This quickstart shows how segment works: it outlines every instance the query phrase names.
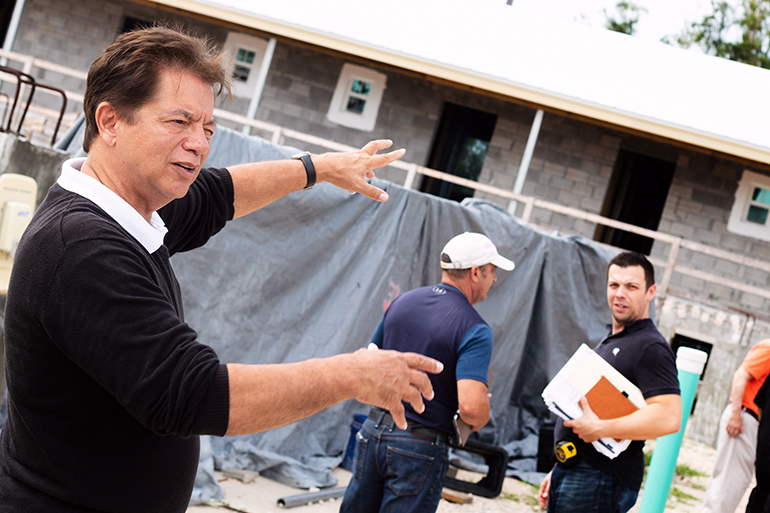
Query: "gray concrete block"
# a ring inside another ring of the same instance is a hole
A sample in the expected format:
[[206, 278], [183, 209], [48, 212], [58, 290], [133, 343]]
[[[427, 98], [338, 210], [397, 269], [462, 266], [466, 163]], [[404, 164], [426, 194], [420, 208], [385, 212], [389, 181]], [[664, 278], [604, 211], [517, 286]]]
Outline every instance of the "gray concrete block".
[[686, 216], [686, 223], [691, 226], [698, 228], [706, 229], [710, 229], [713, 224], [714, 220], [706, 216], [698, 214], [688, 212]]

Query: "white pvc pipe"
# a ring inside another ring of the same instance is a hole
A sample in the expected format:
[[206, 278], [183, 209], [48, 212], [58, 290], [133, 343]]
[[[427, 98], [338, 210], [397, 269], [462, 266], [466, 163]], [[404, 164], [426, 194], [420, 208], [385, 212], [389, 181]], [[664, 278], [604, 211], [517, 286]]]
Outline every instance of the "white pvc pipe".
[[[528, 138], [522, 158], [513, 190], [514, 193], [521, 194], [528, 172], [534, 150], [539, 134], [544, 112], [543, 110], [537, 110]], [[508, 211], [513, 215], [515, 215], [517, 203], [514, 199], [509, 204]]]
[[[264, 57], [262, 61], [254, 92], [251, 99], [246, 115], [247, 119], [255, 119], [257, 110], [264, 88], [274, 53], [276, 42], [275, 38], [271, 38], [268, 43]], [[249, 125], [245, 125], [242, 129], [242, 133], [249, 136], [251, 132], [251, 128]]]

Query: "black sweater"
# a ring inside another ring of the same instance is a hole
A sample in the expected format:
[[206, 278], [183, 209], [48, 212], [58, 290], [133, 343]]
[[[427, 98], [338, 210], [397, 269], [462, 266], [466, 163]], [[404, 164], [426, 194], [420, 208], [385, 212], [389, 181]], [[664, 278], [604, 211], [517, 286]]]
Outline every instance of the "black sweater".
[[199, 434], [223, 435], [227, 431], [229, 404], [227, 371], [210, 348], [198, 342], [196, 332], [184, 322], [180, 288], [169, 261], [171, 254], [200, 247], [233, 216], [233, 183], [227, 170], [203, 170], [184, 198], [173, 202], [158, 212], [169, 230], [160, 249], [151, 254], [121, 226], [91, 201], [54, 184], [36, 213], [19, 246], [10, 283], [5, 315], [6, 362], [9, 396], [8, 420], [0, 433], [0, 512], [185, 512], [194, 483], [199, 454]]

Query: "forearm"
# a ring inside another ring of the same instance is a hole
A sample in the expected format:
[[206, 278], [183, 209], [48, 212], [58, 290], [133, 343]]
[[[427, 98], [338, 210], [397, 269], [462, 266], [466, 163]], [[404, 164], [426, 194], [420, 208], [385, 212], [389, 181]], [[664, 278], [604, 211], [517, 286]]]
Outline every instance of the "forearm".
[[233, 179], [234, 195], [235, 218], [241, 217], [259, 209], [295, 191], [301, 190], [307, 184], [307, 177], [302, 161], [291, 159], [276, 161], [260, 162], [236, 165], [228, 168]]
[[490, 418], [490, 399], [487, 386], [482, 382], [469, 379], [462, 379], [457, 381], [458, 387], [458, 399], [460, 416], [462, 420], [477, 430], [486, 425]]
[[740, 410], [747, 384], [752, 378], [750, 374], [741, 366], [736, 371], [733, 377], [730, 396], [730, 401], [734, 410]]
[[251, 433], [278, 427], [304, 418], [341, 401], [354, 398], [362, 402], [387, 409], [392, 413], [399, 426], [406, 427], [402, 401], [409, 402], [418, 413], [424, 410], [423, 398], [433, 399], [432, 385], [425, 372], [439, 373], [444, 366], [435, 360], [415, 353], [401, 353], [393, 351], [368, 351], [363, 349], [352, 353], [288, 364], [254, 365], [228, 364], [230, 403], [228, 435]]
[[602, 420], [591, 410], [590, 405], [585, 398], [581, 398], [580, 405], [584, 413], [580, 418], [565, 421], [564, 426], [571, 428], [584, 441], [588, 443], [607, 437], [618, 439], [644, 440], [656, 438], [676, 432], [681, 428], [681, 400], [679, 395], [673, 394], [667, 394], [648, 398], [646, 406], [629, 415], [615, 419]]
[[605, 433], [602, 437], [610, 437], [618, 439], [643, 440], [653, 439], [677, 432], [680, 426], [681, 416], [669, 416], [660, 411], [660, 407], [656, 405], [652, 405], [642, 409], [631, 415], [617, 419], [609, 420]]
[[345, 368], [347, 354], [324, 359], [314, 359], [296, 363], [263, 365], [228, 364], [230, 395], [230, 416], [227, 434], [234, 435], [258, 432], [282, 426], [309, 416], [341, 401], [354, 397], [353, 388], [347, 378], [350, 374], [341, 370]]
[[460, 418], [468, 424], [473, 427], [473, 430], [478, 431], [488, 423], [490, 418], [490, 411], [488, 401], [485, 407], [480, 407], [474, 410], [467, 410], [460, 409]]
[[[240, 217], [259, 209], [290, 193], [304, 188], [307, 183], [307, 175], [304, 165], [300, 160], [288, 159], [279, 161], [261, 162], [236, 165], [228, 168], [233, 178], [235, 217]], [[378, 140], [370, 142], [358, 151], [343, 153], [333, 153], [313, 154], [311, 158], [316, 172], [316, 183], [328, 182], [351, 193], [360, 193], [376, 201], [387, 201], [388, 195], [379, 188], [366, 182], [366, 180], [375, 177], [374, 170], [387, 165], [404, 155], [404, 149], [381, 154], [376, 153], [391, 146], [392, 142], [388, 140]]]

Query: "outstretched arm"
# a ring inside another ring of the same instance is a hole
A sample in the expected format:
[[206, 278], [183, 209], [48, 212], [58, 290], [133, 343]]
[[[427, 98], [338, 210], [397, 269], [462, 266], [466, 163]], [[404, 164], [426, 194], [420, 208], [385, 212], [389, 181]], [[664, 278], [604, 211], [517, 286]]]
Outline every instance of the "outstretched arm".
[[564, 422], [564, 426], [571, 428], [584, 442], [591, 443], [601, 438], [608, 437], [617, 439], [646, 440], [655, 438], [677, 432], [681, 426], [681, 399], [679, 395], [673, 394], [667, 394], [646, 398], [646, 406], [629, 415], [614, 419], [605, 420], [599, 419], [591, 409], [586, 397], [581, 398], [580, 405], [584, 413], [582, 417]]
[[352, 353], [294, 363], [263, 365], [228, 364], [230, 399], [230, 414], [227, 435], [252, 433], [279, 427], [307, 417], [343, 400], [354, 399], [389, 410], [398, 426], [406, 429], [406, 422], [402, 400], [410, 403], [418, 413], [424, 411], [423, 397], [429, 400], [433, 398], [433, 389], [425, 372], [439, 373], [444, 366], [437, 361], [419, 354], [380, 350], [372, 352], [362, 349]]
[[[228, 168], [233, 178], [235, 217], [240, 217], [259, 209], [292, 192], [302, 189], [307, 184], [307, 176], [303, 163], [299, 160], [287, 159], [283, 160], [240, 164]], [[316, 172], [316, 183], [327, 182], [353, 193], [360, 193], [377, 201], [386, 202], [389, 196], [383, 191], [367, 182], [366, 178], [373, 178], [375, 169], [386, 166], [404, 155], [404, 149], [381, 154], [376, 153], [393, 145], [391, 140], [376, 140], [370, 142], [360, 150], [354, 152], [314, 154], [311, 156]]]

